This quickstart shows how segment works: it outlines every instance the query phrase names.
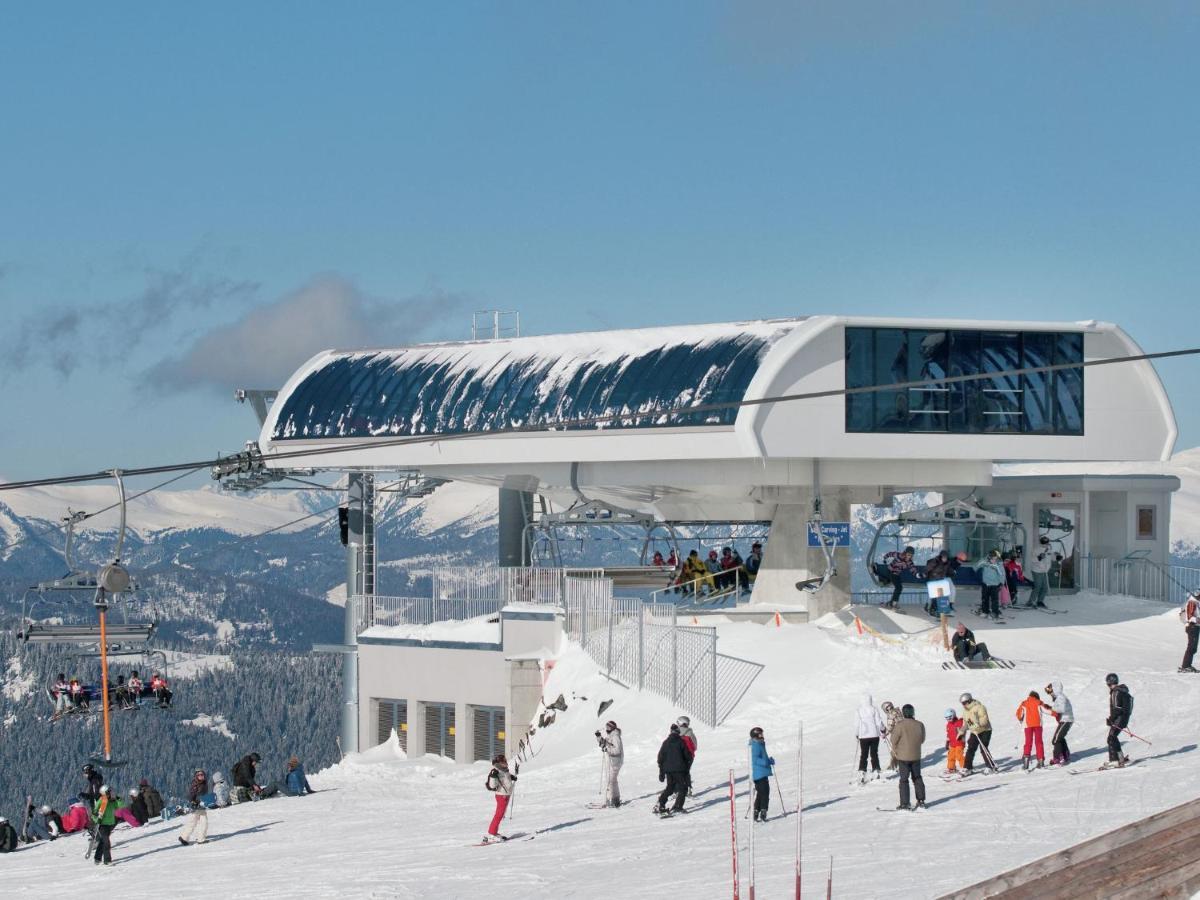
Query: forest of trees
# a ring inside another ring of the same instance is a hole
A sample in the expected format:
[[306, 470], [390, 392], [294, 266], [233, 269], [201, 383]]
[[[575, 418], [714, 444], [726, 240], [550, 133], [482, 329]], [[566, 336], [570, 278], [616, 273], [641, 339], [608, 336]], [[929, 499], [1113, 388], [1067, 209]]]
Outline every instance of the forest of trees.
[[[255, 750], [263, 756], [259, 775], [264, 783], [283, 777], [288, 756], [297, 755], [310, 773], [337, 761], [340, 702], [340, 660], [333, 657], [253, 650], [232, 653], [232, 667], [211, 669], [185, 680], [173, 680], [174, 702], [172, 708], [160, 711], [150, 704], [135, 712], [117, 711], [112, 715], [113, 758], [126, 764], [103, 773], [123, 794], [145, 777], [166, 797], [182, 798], [194, 768], [228, 773], [239, 757]], [[81, 766], [103, 746], [100, 716], [70, 716], [50, 723], [51, 705], [42, 688], [60, 671], [70, 672], [87, 681], [99, 681], [98, 660], [64, 660], [59, 648], [31, 646], [19, 650], [11, 635], [0, 635], [0, 663], [5, 669], [0, 697], [0, 814], [20, 822], [21, 805], [26, 794], [61, 811], [67, 798], [82, 788]], [[204, 714], [224, 717], [234, 740], [212, 729], [181, 723]], [[112, 672], [124, 674], [138, 666], [124, 661]]]

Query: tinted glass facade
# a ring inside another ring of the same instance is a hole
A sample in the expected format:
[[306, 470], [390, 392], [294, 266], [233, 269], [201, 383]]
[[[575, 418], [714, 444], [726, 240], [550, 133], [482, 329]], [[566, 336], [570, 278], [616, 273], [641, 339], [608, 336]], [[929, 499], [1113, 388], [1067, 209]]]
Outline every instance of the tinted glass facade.
[[[1072, 435], [1084, 434], [1083, 369], [1071, 369], [1021, 376], [998, 375], [954, 384], [935, 384], [846, 396], [846, 428], [847, 432], [944, 433], [1010, 433]], [[846, 384], [847, 388], [873, 386], [1049, 365], [1083, 362], [1083, 334], [1077, 333], [1013, 332], [877, 328], [846, 328]]]
[[[418, 435], [484, 432], [521, 426], [605, 429], [733, 425], [737, 408], [696, 412], [696, 406], [742, 400], [767, 348], [785, 331], [774, 334], [735, 334], [717, 339], [688, 341], [686, 337], [636, 352], [622, 353], [608, 349], [554, 356], [495, 344], [434, 346], [335, 357], [307, 376], [285, 397], [272, 435], [274, 440]], [[575, 420], [614, 415], [620, 417], [603, 423], [561, 424]]]

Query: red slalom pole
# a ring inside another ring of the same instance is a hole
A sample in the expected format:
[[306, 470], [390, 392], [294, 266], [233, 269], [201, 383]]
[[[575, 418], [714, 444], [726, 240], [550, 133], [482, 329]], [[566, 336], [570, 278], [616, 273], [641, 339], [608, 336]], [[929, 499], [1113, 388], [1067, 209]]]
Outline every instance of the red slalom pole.
[[733, 880], [733, 900], [740, 900], [740, 882], [738, 866], [738, 845], [736, 827], [736, 817], [735, 782], [734, 771], [730, 768], [729, 775], [729, 788], [732, 858]]
[[801, 861], [802, 839], [803, 782], [802, 755], [803, 727], [801, 720], [798, 730], [797, 766], [798, 778], [798, 789], [796, 835], [795, 856], [795, 900], [801, 900], [801, 882], [802, 866]]
[[[748, 900], [755, 900], [755, 828], [756, 822], [752, 820], [748, 834], [749, 880]], [[747, 751], [748, 773], [748, 796], [747, 801], [749, 810], [753, 813], [754, 807], [753, 802], [754, 790], [752, 760], [752, 748], [748, 745]]]

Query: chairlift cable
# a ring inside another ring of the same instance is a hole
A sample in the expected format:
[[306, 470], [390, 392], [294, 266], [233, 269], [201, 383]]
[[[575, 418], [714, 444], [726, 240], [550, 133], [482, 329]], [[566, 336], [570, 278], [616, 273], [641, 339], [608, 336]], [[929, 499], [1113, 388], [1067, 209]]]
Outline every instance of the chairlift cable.
[[[837, 388], [793, 394], [702, 404], [686, 407], [643, 410], [636, 413], [616, 413], [562, 420], [545, 425], [537, 424], [514, 426], [483, 431], [408, 436], [369, 443], [344, 443], [272, 454], [269, 458], [272, 462], [309, 458], [357, 450], [373, 450], [419, 444], [429, 444], [513, 435], [557, 432], [567, 428], [607, 424], [631, 418], [684, 413], [689, 415], [807, 400], [905, 390], [915, 388], [955, 384], [1110, 365], [1200, 355], [1200, 347], [1184, 349], [985, 372], [850, 388]], [[97, 472], [0, 483], [0, 491], [106, 480], [112, 476], [112, 469]], [[223, 463], [226, 459], [218, 458], [199, 461], [122, 469], [123, 474], [131, 477], [203, 469]]]

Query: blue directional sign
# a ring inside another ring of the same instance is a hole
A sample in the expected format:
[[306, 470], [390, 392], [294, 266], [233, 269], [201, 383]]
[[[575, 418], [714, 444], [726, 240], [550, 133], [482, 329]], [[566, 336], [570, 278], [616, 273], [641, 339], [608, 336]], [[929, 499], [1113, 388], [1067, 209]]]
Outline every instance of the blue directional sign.
[[[832, 541], [835, 547], [847, 547], [851, 545], [850, 522], [821, 522], [821, 528], [826, 541]], [[808, 546], [815, 548], [822, 547], [822, 542], [817, 533], [814, 523], [809, 522], [808, 527]]]

